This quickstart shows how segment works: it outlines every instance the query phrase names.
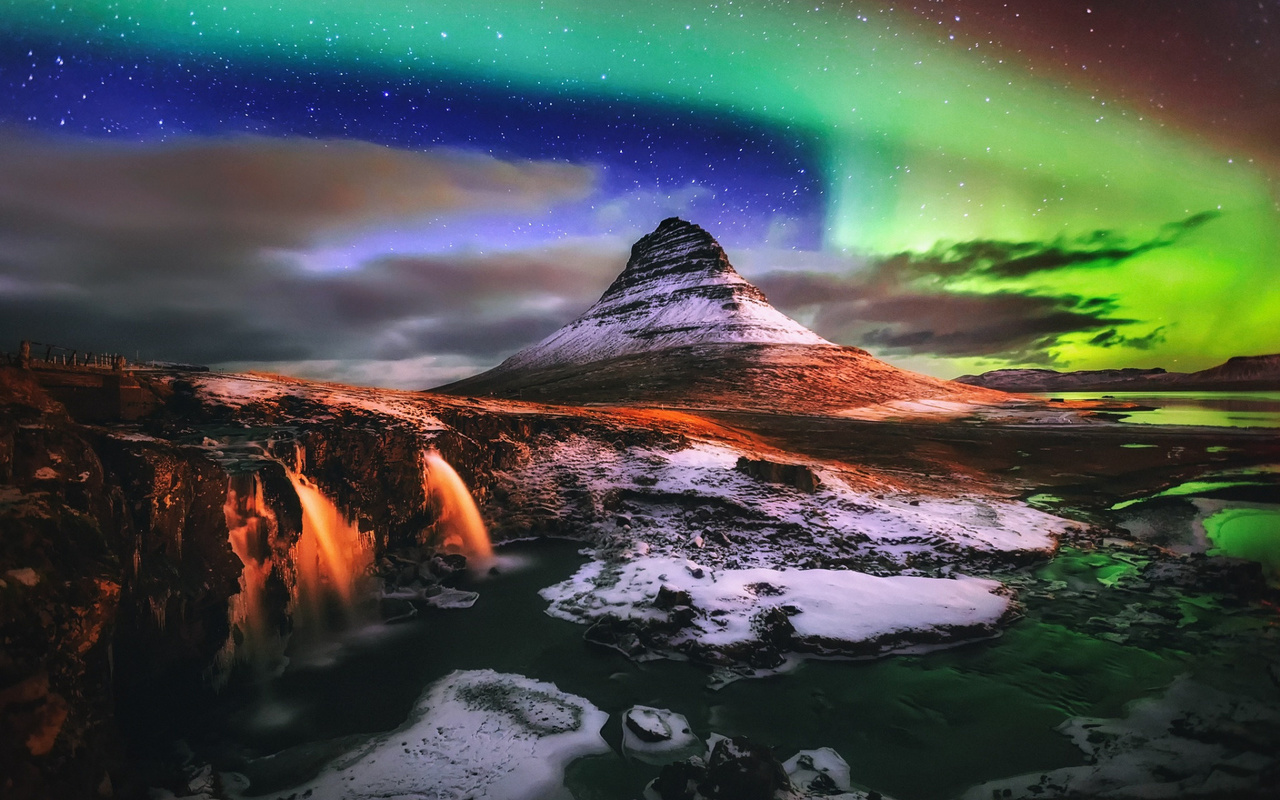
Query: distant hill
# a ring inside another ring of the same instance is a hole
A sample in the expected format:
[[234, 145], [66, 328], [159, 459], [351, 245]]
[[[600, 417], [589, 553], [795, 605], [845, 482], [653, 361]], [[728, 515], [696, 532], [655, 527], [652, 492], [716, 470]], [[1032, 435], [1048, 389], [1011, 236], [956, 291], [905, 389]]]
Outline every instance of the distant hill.
[[490, 371], [434, 390], [459, 395], [514, 397], [567, 404], [598, 403], [674, 405], [825, 413], [897, 400], [934, 399], [996, 401], [999, 395], [893, 367], [860, 349], [831, 343], [771, 306], [761, 291], [736, 272], [719, 243], [700, 226], [672, 217], [635, 243], [625, 269], [594, 305], [578, 318], [538, 343], [520, 351]]
[[1091, 370], [1060, 372], [1044, 369], [1010, 369], [989, 371], [980, 375], [964, 375], [955, 379], [960, 383], [1011, 392], [1100, 391], [1145, 391], [1280, 390], [1280, 354], [1256, 356], [1237, 356], [1218, 366], [1192, 373], [1177, 373], [1158, 368], [1150, 369]]

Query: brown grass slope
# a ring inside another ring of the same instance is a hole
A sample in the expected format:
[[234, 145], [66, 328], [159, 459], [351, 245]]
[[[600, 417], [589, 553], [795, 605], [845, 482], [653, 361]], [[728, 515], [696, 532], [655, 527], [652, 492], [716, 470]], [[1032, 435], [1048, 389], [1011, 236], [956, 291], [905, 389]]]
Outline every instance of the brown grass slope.
[[896, 368], [857, 348], [803, 345], [726, 343], [699, 345], [631, 355], [585, 364], [572, 364], [537, 370], [494, 370], [438, 388], [433, 391], [456, 395], [491, 396], [580, 405], [589, 403], [824, 414], [900, 400], [930, 399], [963, 402], [993, 403], [1008, 399], [1002, 392], [954, 383]]

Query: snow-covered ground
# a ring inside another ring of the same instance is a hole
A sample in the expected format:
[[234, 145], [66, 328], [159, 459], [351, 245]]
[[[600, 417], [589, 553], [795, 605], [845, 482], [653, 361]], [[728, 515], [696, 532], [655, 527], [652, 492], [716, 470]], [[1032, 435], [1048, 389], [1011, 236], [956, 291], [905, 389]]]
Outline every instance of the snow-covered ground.
[[727, 444], [695, 441], [678, 450], [649, 447], [618, 448], [591, 438], [576, 436], [533, 451], [527, 463], [498, 477], [509, 492], [512, 513], [535, 507], [553, 510], [564, 529], [639, 554], [683, 556], [717, 568], [853, 568], [879, 575], [947, 575], [951, 568], [977, 558], [1052, 551], [1058, 536], [1072, 523], [1015, 501], [984, 497], [932, 497], [897, 491], [873, 493], [852, 489], [837, 470], [809, 464], [820, 485], [814, 492], [753, 477], [737, 468], [740, 458], [752, 455]]
[[333, 760], [315, 780], [269, 797], [307, 797], [316, 800], [457, 800], [543, 800], [569, 796], [563, 785], [564, 766], [580, 757], [610, 750], [599, 733], [609, 716], [585, 699], [562, 692], [552, 684], [488, 670], [456, 671], [436, 684], [422, 697], [407, 723], [398, 729], [375, 737], [364, 745]]
[[595, 561], [586, 564], [570, 579], [541, 591], [550, 604], [549, 614], [572, 621], [593, 622], [601, 619], [638, 620], [669, 632], [665, 644], [676, 649], [687, 643], [724, 651], [765, 638], [789, 637], [788, 646], [811, 652], [857, 652], [863, 644], [889, 649], [930, 634], [944, 635], [954, 630], [990, 631], [1008, 611], [1010, 602], [995, 581], [972, 578], [945, 579], [904, 576], [878, 577], [855, 571], [816, 569], [782, 571], [777, 569], [713, 570], [688, 561], [659, 557], [639, 557], [622, 563]]
[[243, 374], [201, 374], [190, 379], [202, 401], [212, 404], [237, 408], [256, 403], [267, 403], [293, 398], [309, 401], [319, 406], [340, 409], [346, 408], [386, 417], [416, 426], [421, 430], [444, 430], [447, 426], [431, 414], [418, 393], [319, 383], [265, 375]]
[[703, 743], [693, 732], [688, 721], [683, 715], [667, 710], [644, 706], [634, 706], [623, 713], [622, 728], [623, 735], [622, 744], [623, 753], [645, 763], [656, 764], [671, 763], [702, 753]]
[[[630, 438], [626, 430], [649, 423], [602, 410], [563, 415], [554, 435], [540, 434], [516, 444], [520, 454], [513, 467], [493, 474], [493, 502], [486, 511], [497, 538], [526, 538], [531, 531], [578, 537], [594, 546], [594, 560], [568, 581], [546, 591], [552, 614], [585, 623], [625, 623], [625, 629], [606, 631], [599, 640], [637, 656], [681, 652], [716, 662], [772, 669], [794, 651], [861, 655], [988, 634], [1011, 613], [1011, 600], [997, 583], [963, 576], [1049, 553], [1070, 523], [1017, 501], [961, 492], [963, 476], [956, 476], [957, 493], [943, 498], [904, 490], [888, 478], [860, 471], [855, 481], [845, 468], [723, 440], [667, 432]], [[432, 432], [448, 428], [433, 412], [442, 403], [472, 402], [403, 393], [239, 376], [202, 376], [195, 379], [204, 400], [234, 407], [290, 399], [309, 401], [302, 413], [325, 416], [325, 409], [351, 409]], [[689, 599], [658, 609], [653, 605], [661, 585]]]
[[1012, 611], [1011, 595], [998, 582], [963, 576], [984, 566], [1049, 551], [1069, 523], [1018, 502], [982, 497], [926, 497], [904, 493], [870, 494], [851, 488], [838, 471], [814, 465], [806, 489], [764, 480], [739, 468], [748, 453], [726, 444], [692, 441], [680, 448], [618, 447], [582, 436], [537, 449], [522, 468], [500, 476], [514, 514], [533, 506], [554, 514], [560, 529], [597, 543], [593, 559], [571, 578], [543, 591], [551, 615], [596, 626], [587, 636], [636, 657], [680, 653], [715, 663], [774, 670], [790, 652], [861, 656], [991, 634]]

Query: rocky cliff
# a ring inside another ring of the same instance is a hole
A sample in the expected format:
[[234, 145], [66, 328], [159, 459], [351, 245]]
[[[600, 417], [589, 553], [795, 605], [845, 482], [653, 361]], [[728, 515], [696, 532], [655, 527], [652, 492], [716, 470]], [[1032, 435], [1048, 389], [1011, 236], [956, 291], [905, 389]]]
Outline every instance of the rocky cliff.
[[121, 733], [121, 709], [143, 712], [163, 706], [186, 688], [197, 685], [228, 633], [227, 598], [236, 591], [241, 566], [230, 549], [222, 510], [228, 478], [218, 465], [198, 452], [145, 436], [118, 438], [74, 420], [27, 372], [0, 368], [0, 565], [0, 794], [7, 798], [72, 798], [141, 795], [147, 787]]

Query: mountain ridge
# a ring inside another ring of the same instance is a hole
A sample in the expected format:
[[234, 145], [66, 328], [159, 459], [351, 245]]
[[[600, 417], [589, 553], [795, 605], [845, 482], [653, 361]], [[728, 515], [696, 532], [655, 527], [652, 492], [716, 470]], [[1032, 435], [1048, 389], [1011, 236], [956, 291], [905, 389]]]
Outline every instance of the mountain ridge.
[[446, 394], [513, 397], [559, 403], [651, 404], [765, 410], [785, 408], [803, 413], [827, 413], [899, 400], [942, 399], [964, 402], [1000, 402], [1001, 394], [898, 369], [860, 349], [832, 343], [769, 305], [766, 295], [736, 272], [720, 244], [703, 228], [673, 216], [635, 243], [626, 267], [586, 312], [538, 343], [518, 352], [488, 372], [433, 389]]
[[634, 244], [627, 265], [586, 313], [540, 342], [513, 355], [495, 369], [502, 371], [552, 366], [564, 363], [584, 363], [693, 344], [723, 342], [834, 345], [773, 308], [759, 289], [745, 280], [731, 265], [721, 245], [701, 227], [672, 216]]
[[1170, 372], [1162, 368], [1090, 370], [1063, 372], [1046, 369], [1011, 369], [993, 370], [977, 375], [961, 375], [954, 380], [959, 383], [1012, 392], [1071, 391], [1145, 391], [1280, 390], [1280, 353], [1255, 356], [1236, 356], [1219, 365], [1191, 373]]

